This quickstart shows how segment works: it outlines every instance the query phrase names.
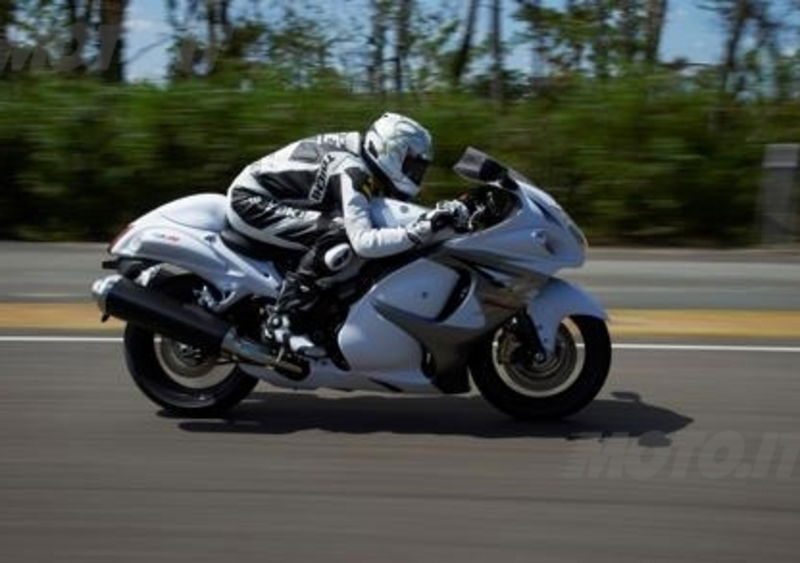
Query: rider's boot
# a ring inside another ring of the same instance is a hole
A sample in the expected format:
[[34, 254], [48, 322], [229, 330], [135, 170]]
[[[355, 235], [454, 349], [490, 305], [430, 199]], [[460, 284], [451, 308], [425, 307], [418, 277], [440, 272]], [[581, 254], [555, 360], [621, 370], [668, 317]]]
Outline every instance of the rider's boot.
[[274, 313], [276, 315], [282, 315], [286, 317], [290, 325], [295, 316], [293, 313], [310, 310], [318, 299], [318, 293], [319, 289], [314, 278], [300, 274], [291, 272], [286, 274], [284, 282], [276, 302]]
[[313, 352], [314, 344], [307, 337], [303, 335], [304, 331], [298, 325], [297, 319], [299, 315], [312, 309], [319, 299], [319, 288], [314, 278], [296, 273], [287, 273], [275, 306], [267, 321], [268, 331], [274, 340], [295, 352]]

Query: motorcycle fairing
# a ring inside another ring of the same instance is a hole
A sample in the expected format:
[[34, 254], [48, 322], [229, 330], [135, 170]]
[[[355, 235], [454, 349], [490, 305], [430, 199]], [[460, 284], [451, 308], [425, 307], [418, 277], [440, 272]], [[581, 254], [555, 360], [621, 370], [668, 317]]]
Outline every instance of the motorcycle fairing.
[[406, 311], [375, 298], [373, 302], [376, 311], [383, 317], [404, 330], [415, 339], [423, 350], [425, 359], [422, 369], [437, 388], [446, 393], [460, 393], [470, 390], [467, 368], [475, 345], [525, 307], [523, 295], [508, 290], [494, 279], [486, 271], [462, 262], [459, 267], [462, 276], [469, 280], [466, 291], [453, 288], [449, 301], [454, 297], [458, 300], [448, 315], [431, 319]]
[[221, 240], [220, 234], [227, 225], [225, 217], [226, 198], [219, 194], [199, 194], [177, 200], [160, 207], [134, 221], [124, 233], [113, 244], [109, 251], [115, 256], [145, 259], [166, 263], [194, 273], [213, 283], [225, 297], [215, 310], [221, 311], [247, 296], [252, 294], [276, 297], [283, 281], [282, 275], [271, 262], [252, 259], [235, 252]]
[[[587, 314], [605, 319], [601, 306], [577, 290], [550, 276], [561, 267], [581, 265], [586, 240], [554, 200], [510, 169], [504, 169], [507, 176], [495, 188], [507, 190], [520, 200], [519, 208], [504, 220], [485, 229], [451, 239], [423, 257], [409, 262], [381, 279], [370, 291], [353, 305], [337, 340], [352, 369], [344, 372], [327, 360], [311, 360], [311, 375], [301, 382], [291, 381], [266, 368], [242, 364], [245, 371], [282, 387], [391, 390], [435, 393], [451, 390], [463, 390], [468, 381], [465, 363], [472, 345], [516, 312], [528, 309], [543, 344], [550, 350], [560, 320], [571, 314]], [[273, 264], [238, 255], [219, 239], [225, 224], [225, 196], [204, 193], [167, 204], [138, 219], [111, 248], [112, 254], [170, 263], [204, 277], [227, 297], [215, 310], [220, 312], [249, 293], [276, 297], [283, 277]], [[375, 197], [372, 214], [377, 225], [401, 226], [416, 219], [426, 208]], [[485, 175], [499, 173], [492, 164]]]

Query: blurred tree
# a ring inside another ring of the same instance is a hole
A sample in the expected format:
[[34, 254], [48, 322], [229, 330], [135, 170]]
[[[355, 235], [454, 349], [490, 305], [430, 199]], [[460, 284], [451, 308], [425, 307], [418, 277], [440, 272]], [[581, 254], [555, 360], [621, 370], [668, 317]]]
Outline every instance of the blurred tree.
[[618, 9], [620, 22], [618, 32], [619, 49], [622, 60], [629, 65], [633, 63], [637, 55], [640, 51], [639, 30], [641, 29], [639, 7], [641, 0], [618, 0]]
[[504, 42], [502, 32], [502, 0], [492, 0], [491, 5], [491, 33], [490, 38], [492, 65], [491, 66], [492, 70], [491, 97], [496, 103], [502, 103], [504, 96]]
[[647, 0], [646, 5], [645, 31], [644, 54], [645, 61], [649, 64], [652, 65], [658, 62], [661, 43], [667, 15], [669, 7], [668, 0]]
[[720, 91], [725, 92], [731, 89], [731, 82], [736, 79], [736, 74], [739, 68], [739, 57], [742, 40], [747, 24], [752, 17], [753, 7], [753, 0], [707, 0], [701, 4], [708, 9], [715, 11], [723, 18], [725, 25], [724, 49], [720, 66]]
[[[167, 16], [173, 35], [171, 51], [173, 56], [169, 66], [169, 75], [176, 78], [195, 76], [210, 76], [217, 71], [224, 61], [244, 57], [248, 47], [254, 39], [251, 21], [238, 22], [238, 26], [232, 22], [231, 13], [232, 0], [166, 0]], [[258, 38], [263, 31], [263, 25], [255, 33]]]
[[100, 0], [100, 26], [99, 49], [99, 72], [104, 79], [111, 82], [122, 82], [124, 78], [124, 34], [125, 16], [128, 0]]
[[719, 65], [718, 93], [724, 98], [736, 99], [742, 96], [777, 97], [787, 96], [791, 82], [791, 52], [797, 53], [797, 41], [792, 48], [786, 49], [782, 42], [783, 32], [791, 27], [789, 15], [778, 16], [774, 13], [778, 8], [775, 3], [768, 0], [703, 0], [700, 6], [716, 13], [722, 21], [724, 30], [724, 42], [722, 58]]
[[371, 60], [368, 66], [368, 80], [369, 88], [372, 93], [384, 93], [386, 80], [385, 71], [385, 53], [387, 42], [387, 33], [391, 8], [393, 4], [393, 0], [370, 0], [371, 33], [368, 41], [371, 48]]
[[459, 26], [459, 18], [456, 11], [450, 9], [445, 2], [439, 6], [429, 6], [424, 10], [422, 4], [417, 4], [411, 27], [411, 42], [408, 59], [408, 89], [418, 95], [424, 92], [446, 91], [451, 86], [453, 61], [455, 54], [452, 49]]
[[206, 44], [199, 33], [198, 25], [202, 17], [200, 0], [166, 0], [167, 20], [172, 30], [172, 45], [170, 49], [172, 56], [168, 68], [168, 75], [172, 78], [185, 78], [206, 73], [214, 64], [208, 62], [209, 54], [205, 48]]
[[14, 20], [14, 16], [15, 4], [14, 0], [0, 0], [0, 78], [3, 78], [10, 69], [7, 67], [11, 66], [7, 62], [11, 55], [11, 45], [9, 33], [12, 24]]
[[643, 63], [652, 66], [659, 62], [659, 51], [669, 5], [667, 0], [566, 0], [562, 8], [544, 6], [540, 0], [517, 0], [518, 8], [514, 16], [526, 24], [528, 30], [525, 39], [530, 41], [535, 58], [543, 69], [568, 74], [585, 71], [603, 79]]
[[65, 5], [67, 28], [70, 35], [65, 47], [61, 67], [64, 71], [79, 74], [85, 73], [88, 67], [86, 49], [87, 44], [94, 24], [93, 17], [96, 6], [95, 0], [66, 0]]
[[610, 2], [607, 0], [594, 0], [592, 5], [590, 5], [589, 10], [594, 20], [593, 30], [591, 34], [591, 49], [592, 53], [591, 58], [594, 68], [595, 75], [602, 80], [608, 78], [609, 74], [611, 40], [610, 35], [612, 27], [609, 21], [611, 10]]
[[335, 72], [330, 63], [332, 56], [332, 49], [337, 40], [335, 33], [320, 13], [304, 13], [297, 10], [295, 2], [287, 2], [283, 7], [282, 16], [276, 20], [265, 24], [266, 64], [281, 73], [292, 87], [307, 87], [313, 85], [319, 77], [335, 78]]
[[404, 77], [407, 60], [412, 41], [411, 22], [414, 10], [414, 4], [413, 0], [399, 0], [395, 9], [395, 45], [394, 68], [394, 86], [395, 92], [400, 93], [404, 92]]
[[474, 36], [474, 32], [477, 19], [479, 0], [470, 0], [466, 19], [459, 46], [453, 60], [451, 82], [451, 86], [458, 87], [464, 74], [468, 67]]
[[[230, 0], [205, 0], [205, 16], [207, 27], [208, 42], [209, 50], [213, 52], [218, 52], [221, 47], [220, 42], [223, 46], [227, 46], [231, 27], [229, 20], [229, 14]], [[222, 40], [219, 39], [221, 34]]]

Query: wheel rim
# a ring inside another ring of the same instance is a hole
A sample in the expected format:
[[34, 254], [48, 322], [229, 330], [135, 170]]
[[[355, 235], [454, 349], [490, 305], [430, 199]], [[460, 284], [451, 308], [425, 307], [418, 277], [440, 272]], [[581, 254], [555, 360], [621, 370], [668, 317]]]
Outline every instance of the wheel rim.
[[199, 348], [182, 343], [167, 337], [156, 335], [154, 341], [156, 357], [159, 364], [169, 379], [181, 386], [196, 390], [209, 389], [221, 383], [230, 373], [230, 366], [222, 362], [218, 356], [208, 354]]
[[492, 343], [492, 360], [498, 376], [508, 387], [516, 392], [529, 397], [541, 398], [554, 396], [565, 391], [579, 379], [584, 359], [584, 355], [580, 330], [571, 321], [567, 320], [559, 326], [554, 353], [548, 358], [538, 356], [512, 332], [504, 328], [498, 330]]

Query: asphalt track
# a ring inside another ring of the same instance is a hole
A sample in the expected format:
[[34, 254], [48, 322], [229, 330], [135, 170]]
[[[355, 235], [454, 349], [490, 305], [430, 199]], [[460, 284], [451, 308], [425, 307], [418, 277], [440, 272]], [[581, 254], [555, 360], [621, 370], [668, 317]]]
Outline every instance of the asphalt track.
[[[8, 562], [431, 561], [796, 561], [800, 545], [800, 339], [796, 332], [800, 298], [800, 254], [797, 250], [728, 252], [593, 250], [585, 269], [566, 274], [595, 293], [608, 308], [628, 309], [629, 332], [620, 331], [611, 376], [600, 398], [569, 421], [526, 425], [511, 421], [476, 397], [427, 398], [334, 393], [294, 394], [261, 387], [227, 419], [192, 420], [165, 416], [136, 390], [126, 373], [116, 328], [97, 334], [95, 310], [85, 327], [75, 322], [71, 307], [88, 308], [88, 284], [99, 272], [104, 245], [0, 243], [0, 562]], [[649, 332], [635, 322], [639, 310], [651, 320], [677, 329], [675, 333]], [[27, 325], [19, 315], [27, 309], [44, 312], [48, 323]], [[69, 324], [54, 331], [53, 313], [64, 306]], [[730, 326], [743, 328], [746, 338], [731, 340]], [[708, 316], [707, 333], [689, 331]], [[778, 328], [767, 338], [764, 326]]]
[[262, 387], [227, 420], [167, 418], [139, 394], [125, 372], [119, 343], [73, 342], [0, 342], [0, 560], [9, 562], [404, 561], [798, 561], [800, 509], [799, 348], [718, 348], [704, 349], [633, 347], [617, 348], [612, 374], [601, 398], [568, 422], [545, 424], [516, 424], [485, 405], [480, 398], [406, 398], [371, 395], [278, 393]]

